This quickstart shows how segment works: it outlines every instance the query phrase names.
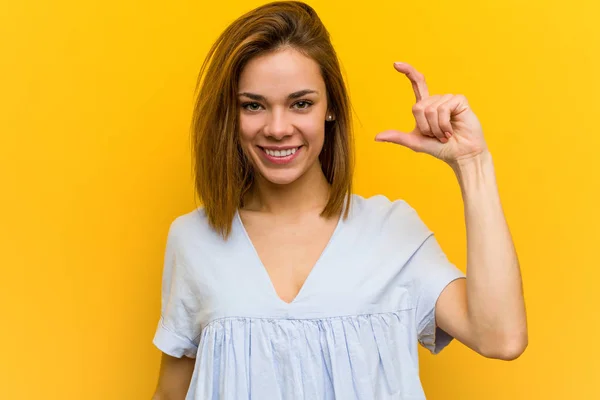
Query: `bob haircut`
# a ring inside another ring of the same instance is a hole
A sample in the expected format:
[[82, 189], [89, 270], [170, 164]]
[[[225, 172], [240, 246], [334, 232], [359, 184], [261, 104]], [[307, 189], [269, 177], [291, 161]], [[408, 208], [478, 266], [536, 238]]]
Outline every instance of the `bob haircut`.
[[[286, 48], [292, 48], [312, 59], [319, 65], [326, 88], [328, 109], [335, 117], [334, 121], [324, 121], [325, 127], [324, 144], [319, 159], [324, 174], [331, 186], [328, 202], [322, 211], [320, 216], [331, 217], [344, 210], [344, 204], [350, 205], [354, 158], [352, 142], [350, 103], [337, 56], [330, 40], [329, 34], [313, 8], [304, 3], [296, 1], [277, 1], [259, 7], [239, 17], [224, 31], [210, 49], [202, 65], [196, 87], [197, 97], [194, 108], [191, 132], [195, 189], [203, 205], [210, 226], [225, 239], [230, 235], [234, 215], [243, 204], [243, 198], [254, 182], [254, 172], [251, 164], [244, 154], [240, 145], [238, 84], [240, 74], [246, 64], [254, 57]], [[347, 219], [349, 207], [345, 207], [343, 218]]]

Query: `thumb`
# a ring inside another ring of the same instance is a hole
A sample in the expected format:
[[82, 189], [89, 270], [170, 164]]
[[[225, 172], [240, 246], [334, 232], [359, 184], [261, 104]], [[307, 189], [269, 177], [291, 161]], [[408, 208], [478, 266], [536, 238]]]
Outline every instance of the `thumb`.
[[380, 133], [375, 136], [375, 141], [384, 142], [390, 142], [404, 146], [416, 152], [431, 154], [435, 154], [443, 145], [438, 139], [424, 136], [415, 131], [408, 133], [392, 130], [388, 130]]

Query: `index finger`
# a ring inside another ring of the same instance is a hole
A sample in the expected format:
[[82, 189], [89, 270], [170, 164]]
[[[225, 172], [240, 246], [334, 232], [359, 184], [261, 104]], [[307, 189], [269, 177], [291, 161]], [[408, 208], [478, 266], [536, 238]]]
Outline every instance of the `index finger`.
[[410, 65], [406, 63], [396, 62], [393, 67], [398, 71], [406, 75], [411, 82], [415, 95], [417, 102], [418, 102], [429, 97], [428, 88], [424, 78], [423, 74], [419, 73], [415, 68]]

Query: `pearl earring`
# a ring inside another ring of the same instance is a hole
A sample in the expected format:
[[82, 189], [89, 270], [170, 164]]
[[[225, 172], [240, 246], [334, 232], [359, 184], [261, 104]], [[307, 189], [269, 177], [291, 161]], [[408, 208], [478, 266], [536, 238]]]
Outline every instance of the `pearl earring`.
[[333, 117], [331, 114], [327, 116], [327, 120], [330, 121], [334, 120], [333, 119]]

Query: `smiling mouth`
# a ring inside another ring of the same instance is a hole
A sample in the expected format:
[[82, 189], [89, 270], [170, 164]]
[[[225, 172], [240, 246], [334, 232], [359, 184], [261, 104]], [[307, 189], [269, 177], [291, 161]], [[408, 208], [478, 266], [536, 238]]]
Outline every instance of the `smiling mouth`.
[[302, 146], [281, 150], [277, 150], [267, 149], [259, 146], [263, 152], [265, 152], [268, 156], [273, 157], [278, 157], [283, 158], [288, 157], [295, 154]]

